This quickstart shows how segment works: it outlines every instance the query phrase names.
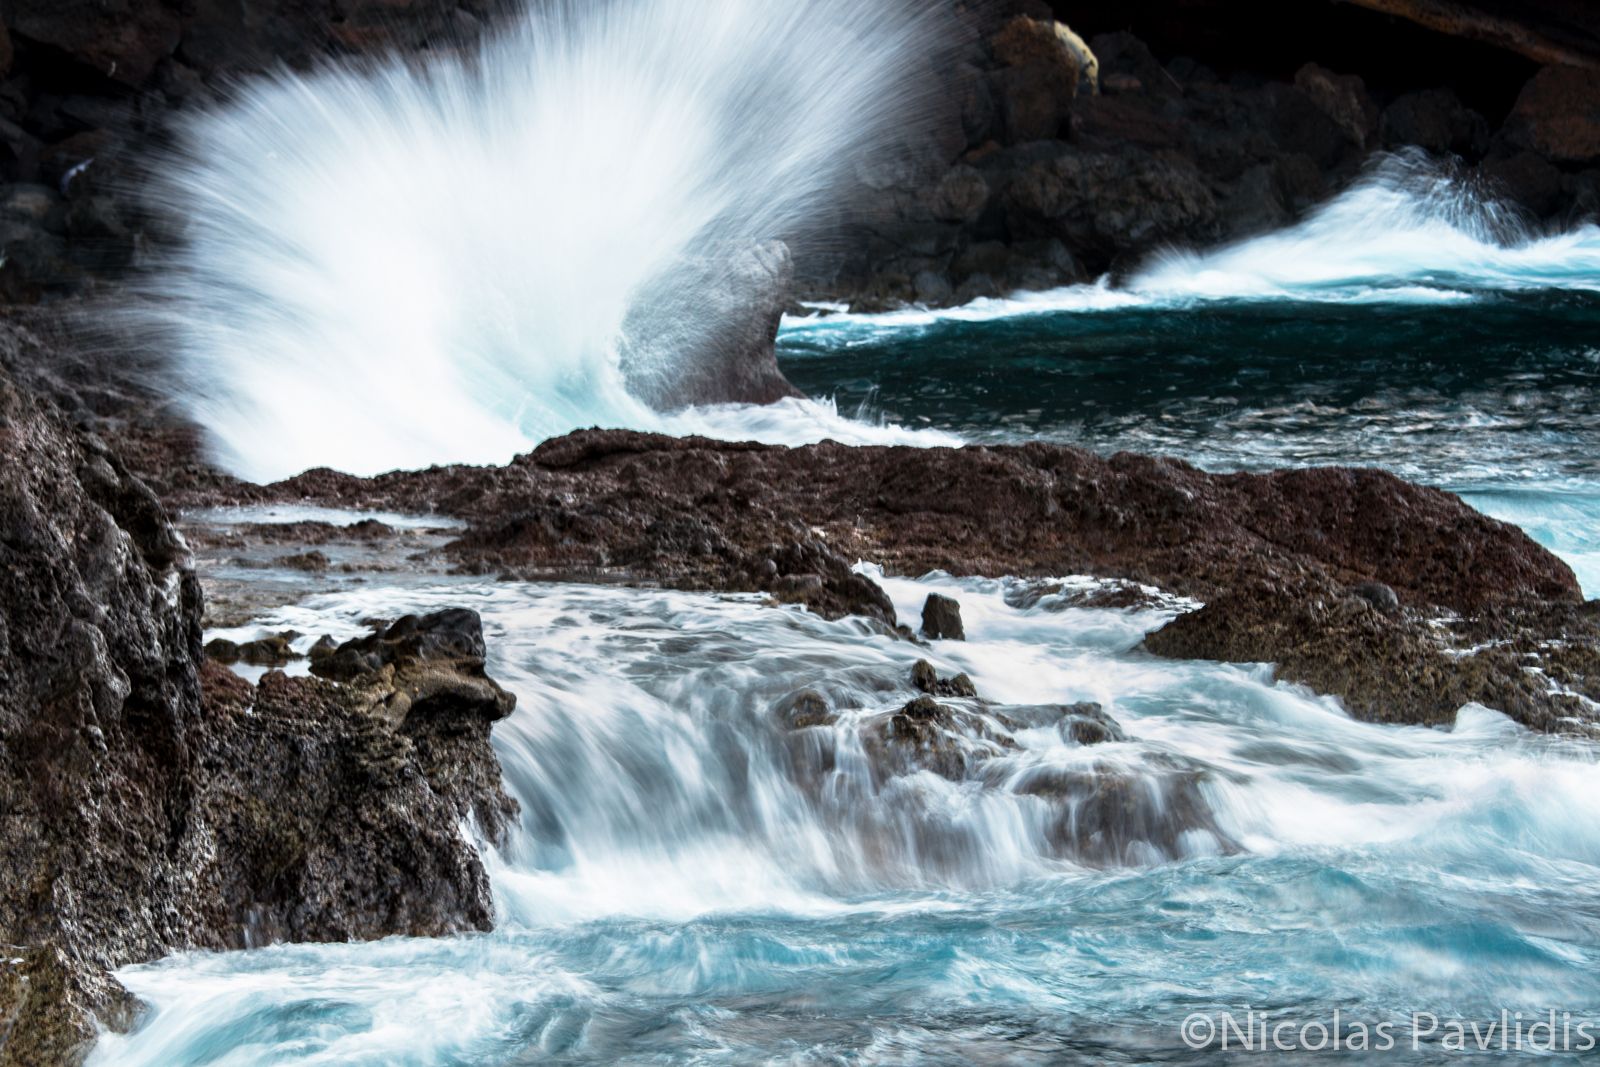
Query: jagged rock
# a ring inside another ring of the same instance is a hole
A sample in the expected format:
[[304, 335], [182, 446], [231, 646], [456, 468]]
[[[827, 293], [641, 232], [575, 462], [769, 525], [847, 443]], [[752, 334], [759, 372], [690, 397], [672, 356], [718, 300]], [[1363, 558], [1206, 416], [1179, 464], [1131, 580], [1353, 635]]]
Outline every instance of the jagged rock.
[[347, 939], [486, 928], [493, 912], [482, 864], [458, 827], [469, 817], [493, 837], [512, 814], [487, 733], [510, 699], [457, 660], [384, 667], [380, 677], [345, 686], [269, 673], [258, 690], [201, 654], [201, 592], [184, 543], [154, 495], [100, 439], [80, 431], [20, 383], [12, 370], [21, 335], [0, 330], [0, 437], [8, 458], [0, 473], [0, 844], [8, 867], [0, 888], [0, 1067], [70, 1063], [82, 1056], [101, 1023], [126, 1026], [135, 1013], [109, 970], [183, 949], [241, 947], [260, 937]]
[[1100, 704], [1092, 702], [1084, 702], [1062, 707], [1062, 716], [1058, 728], [1064, 737], [1078, 744], [1087, 746], [1104, 743], [1126, 741], [1127, 736], [1119, 724], [1105, 712]]
[[1334, 122], [1352, 144], [1364, 149], [1377, 131], [1378, 111], [1360, 76], [1338, 74], [1314, 63], [1307, 63], [1296, 72], [1294, 84], [1308, 96], [1316, 106]]
[[935, 696], [969, 698], [974, 698], [978, 695], [975, 686], [967, 674], [961, 672], [952, 678], [944, 679], [939, 678], [932, 664], [926, 660], [918, 660], [913, 667], [911, 678], [913, 686], [922, 692]]
[[[465, 569], [533, 578], [599, 576], [703, 589], [771, 591], [778, 576], [820, 575], [782, 593], [831, 618], [855, 612], [893, 625], [893, 608], [877, 586], [851, 569], [854, 559], [878, 560], [891, 574], [1101, 575], [1208, 602], [1203, 615], [1185, 615], [1146, 643], [1164, 655], [1279, 662], [1286, 677], [1345, 698], [1352, 714], [1392, 721], [1438, 721], [1470, 698], [1539, 728], [1559, 728], [1563, 718], [1593, 719], [1578, 701], [1534, 684], [1535, 675], [1441, 653], [1425, 614], [1436, 610], [1528, 637], [1528, 666], [1552, 660], [1556, 639], [1600, 646], [1600, 632], [1558, 614], [1583, 602], [1572, 570], [1519, 530], [1471, 510], [1459, 498], [1372, 470], [1325, 468], [1258, 474], [1210, 474], [1177, 460], [1121, 454], [1107, 458], [1049, 444], [951, 449], [852, 447], [831, 443], [792, 448], [592, 430], [555, 439], [503, 468], [446, 468], [360, 479], [319, 470], [254, 492], [260, 498], [455, 515], [472, 524], [448, 555]], [[1368, 580], [1389, 585], [1411, 612], [1386, 617], [1346, 591]], [[1374, 626], [1389, 634], [1387, 652], [1368, 666], [1348, 661]], [[693, 538], [640, 536], [667, 518], [693, 523]], [[1334, 632], [1345, 627], [1342, 604], [1359, 613], [1348, 645]], [[230, 497], [211, 489], [186, 500], [226, 504]], [[1131, 592], [1127, 604], [1151, 606]]]
[[862, 729], [861, 744], [876, 781], [881, 784], [891, 778], [926, 770], [955, 782], [974, 777], [979, 766], [993, 756], [1016, 748], [1015, 742], [985, 712], [962, 709], [939, 703], [925, 694], [907, 703], [899, 711], [877, 718]]
[[1013, 142], [1052, 139], [1069, 120], [1080, 77], [1080, 61], [1065, 36], [1058, 33], [1056, 22], [1020, 15], [1007, 22], [990, 42], [995, 56], [1003, 68], [992, 79], [997, 89], [1006, 136]]
[[1431, 89], [1400, 95], [1383, 111], [1379, 132], [1382, 143], [1389, 148], [1415, 146], [1436, 154], [1448, 153], [1471, 158], [1478, 158], [1488, 149], [1490, 132], [1487, 122], [1481, 115], [1465, 106], [1451, 89]]
[[1234, 851], [1237, 847], [1217, 823], [1203, 788], [1210, 774], [1205, 768], [1180, 757], [1151, 755], [1136, 767], [1097, 761], [1093, 766], [1042, 767], [1031, 770], [1014, 786], [1017, 793], [1039, 797], [1052, 805], [1054, 816], [1049, 834], [1054, 847], [1079, 862], [1108, 865], [1135, 864], [1180, 859], [1194, 851], [1195, 844], [1210, 850]]
[[203, 801], [216, 855], [200, 879], [219, 897], [221, 936], [230, 944], [288, 941], [341, 941], [394, 935], [433, 936], [461, 930], [490, 928], [494, 914], [486, 875], [472, 845], [456, 829], [467, 818], [490, 840], [499, 841], [517, 810], [502, 788], [499, 769], [488, 742], [489, 726], [508, 712], [511, 700], [489, 682], [470, 677], [450, 685], [453, 660], [428, 665], [441, 679], [386, 668], [361, 684], [344, 685], [271, 671], [253, 688], [213, 664], [206, 672], [207, 760], [213, 771]]
[[930, 593], [926, 599], [922, 611], [922, 621], [921, 632], [932, 639], [965, 640], [965, 633], [958, 600], [935, 593]]

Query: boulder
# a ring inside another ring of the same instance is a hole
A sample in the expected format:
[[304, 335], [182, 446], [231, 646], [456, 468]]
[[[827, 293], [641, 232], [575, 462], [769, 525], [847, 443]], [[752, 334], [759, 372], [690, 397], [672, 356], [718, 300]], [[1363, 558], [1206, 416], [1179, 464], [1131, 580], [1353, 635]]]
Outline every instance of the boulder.
[[992, 77], [1000, 107], [1004, 140], [1015, 143], [1056, 138], [1070, 119], [1071, 107], [1077, 92], [1081, 72], [1079, 58], [1072, 43], [1082, 41], [1059, 33], [1057, 22], [1020, 15], [1007, 22], [991, 40], [991, 48], [1000, 68]]
[[940, 678], [931, 663], [926, 660], [918, 660], [912, 669], [911, 680], [914, 687], [923, 693], [935, 696], [976, 699], [978, 695], [974, 684], [967, 674], [960, 673], [951, 678]]
[[952, 598], [936, 593], [930, 593], [926, 598], [922, 611], [922, 633], [933, 639], [964, 640], [965, 636], [959, 602]]
[[1505, 125], [1504, 135], [1513, 146], [1534, 151], [1549, 160], [1559, 163], [1589, 163], [1600, 159], [1600, 70], [1548, 65], [1539, 71], [1524, 87]]
[[1384, 110], [1379, 127], [1380, 140], [1385, 147], [1395, 149], [1414, 145], [1434, 154], [1452, 154], [1474, 159], [1482, 156], [1489, 146], [1489, 126], [1480, 114], [1466, 107], [1451, 89], [1431, 89], [1400, 95]]
[[1364, 149], [1377, 131], [1378, 111], [1361, 78], [1355, 75], [1341, 75], [1314, 63], [1307, 63], [1296, 72], [1294, 83], [1343, 133], [1350, 143]]

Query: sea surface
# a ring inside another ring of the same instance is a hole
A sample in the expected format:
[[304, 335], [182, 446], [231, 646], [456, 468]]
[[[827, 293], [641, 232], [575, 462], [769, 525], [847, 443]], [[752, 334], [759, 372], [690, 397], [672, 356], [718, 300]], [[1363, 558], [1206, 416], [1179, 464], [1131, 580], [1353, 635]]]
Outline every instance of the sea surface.
[[[1076, 608], [1011, 581], [877, 575], [906, 619], [932, 589], [960, 598], [970, 640], [916, 647], [855, 620], [830, 621], [742, 596], [461, 580], [406, 587], [348, 586], [266, 613], [253, 628], [352, 637], [365, 617], [464, 604], [483, 613], [493, 672], [520, 700], [493, 738], [524, 820], [505, 850], [487, 852], [500, 919], [491, 935], [183, 955], [119, 973], [152, 1010], [137, 1030], [100, 1041], [94, 1065], [967, 1064], [1234, 1062], [1241, 1039], [1286, 1041], [1261, 1062], [1447, 1063], [1508, 1053], [1583, 1060], [1583, 1034], [1600, 1032], [1600, 749], [1586, 741], [1531, 735], [1489, 708], [1466, 706], [1446, 730], [1355, 723], [1334, 700], [1273, 681], [1270, 665], [1161, 661], [1138, 650], [1140, 638], [1186, 605], [1122, 611]], [[712, 409], [681, 416], [700, 431], [782, 440], [836, 436], [919, 445], [1037, 440], [1177, 455], [1212, 471], [1326, 464], [1377, 466], [1450, 491], [1522, 528], [1570, 562], [1591, 597], [1600, 589], [1600, 230], [1533, 235], [1450, 189], [1375, 183], [1293, 230], [1206, 255], [1170, 254], [1131, 279], [943, 311], [791, 316], [779, 341], [784, 371], [818, 401], [769, 409]], [[910, 666], [926, 655], [943, 674], [967, 671], [984, 697], [1015, 708], [1095, 700], [1124, 727], [1128, 739], [1086, 749], [1019, 714], [991, 723], [1010, 743], [980, 782], [918, 773], [874, 784], [857, 732], [911, 699]], [[1062, 847], [1032, 780], [1072, 772], [1116, 776], [1146, 820], [1110, 857]], [[819, 689], [841, 716], [803, 739], [834, 754], [822, 784], [794, 772], [800, 761], [771, 710], [787, 693]], [[1175, 770], [1197, 773], [1205, 825], [1156, 841], [1176, 802], [1163, 788]]]

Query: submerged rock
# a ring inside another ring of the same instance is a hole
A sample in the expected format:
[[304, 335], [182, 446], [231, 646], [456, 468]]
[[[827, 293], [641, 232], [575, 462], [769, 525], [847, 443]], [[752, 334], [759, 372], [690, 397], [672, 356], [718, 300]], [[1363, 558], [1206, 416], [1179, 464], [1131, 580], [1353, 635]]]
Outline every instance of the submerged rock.
[[837, 719], [825, 696], [813, 689], [802, 689], [791, 694], [779, 701], [773, 708], [773, 714], [787, 730], [800, 730], [822, 725], [832, 725]]
[[945, 679], [939, 678], [932, 664], [926, 660], [919, 660], [913, 667], [911, 678], [913, 686], [922, 692], [936, 696], [974, 698], [978, 696], [975, 685], [967, 674], [960, 673], [951, 678]]

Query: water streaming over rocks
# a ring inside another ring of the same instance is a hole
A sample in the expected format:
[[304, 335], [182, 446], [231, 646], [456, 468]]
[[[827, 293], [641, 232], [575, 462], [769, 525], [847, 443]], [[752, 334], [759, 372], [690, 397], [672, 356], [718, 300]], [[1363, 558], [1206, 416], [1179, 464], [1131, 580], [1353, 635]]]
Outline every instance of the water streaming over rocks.
[[[553, 1056], [565, 1062], [681, 1061], [720, 1055], [748, 1063], [810, 1056], [1093, 1060], [1112, 1048], [1157, 1060], [1182, 1057], [1175, 1024], [1191, 1010], [1243, 1003], [1327, 1019], [1335, 1008], [1383, 1019], [1400, 1010], [1474, 1013], [1528, 998], [1582, 1004], [1595, 992], [1600, 840], [1583, 814], [1598, 800], [1592, 747], [1528, 735], [1487, 709], [1464, 708], [1452, 731], [1359, 725], [1313, 694], [1270, 684], [1261, 668], [1162, 662], [1135, 649], [1144, 631], [1177, 608], [1086, 609], [1034, 602], [1013, 581], [883, 580], [901, 615], [910, 617], [931, 589], [960, 599], [969, 639], [919, 648], [859, 623], [764, 607], [749, 598], [568, 586], [490, 585], [328, 595], [273, 614], [262, 626], [353, 635], [364, 616], [462, 603], [483, 612], [493, 672], [519, 695], [518, 709], [494, 736], [509, 788], [523, 806], [523, 830], [489, 863], [501, 920], [495, 934], [445, 942], [395, 940], [375, 946], [287, 946], [237, 955], [183, 957], [122, 972], [122, 980], [156, 1009], [141, 1031], [103, 1039], [94, 1063], [466, 1063]], [[902, 765], [873, 752], [873, 738], [919, 695], [910, 678], [919, 657], [946, 677], [964, 671], [987, 703], [948, 697], [954, 760]], [[1062, 706], [1096, 703], [1117, 731], [1092, 745], [1073, 740]], [[827, 712], [797, 728], [773, 713], [787, 695], [809, 688]]]
[[[930, 591], [959, 601], [965, 640], [917, 643], [877, 621], [824, 618], [748, 596], [455, 577], [375, 550], [348, 526], [362, 514], [191, 515], [227, 616], [209, 636], [240, 643], [292, 630], [291, 653], [365, 634], [367, 620], [463, 605], [482, 613], [492, 674], [519, 698], [492, 738], [522, 821], [485, 859], [498, 915], [491, 934], [178, 956], [118, 973], [152, 1011], [133, 1033], [105, 1035], [92, 1063], [149, 1065], [721, 1062], [1193, 1062], [1177, 1026], [1191, 1012], [1252, 1007], [1309, 1021], [1401, 1022], [1412, 1010], [1464, 1018], [1592, 1006], [1600, 988], [1596, 745], [1580, 738], [1531, 734], [1495, 711], [1469, 703], [1442, 730], [1357, 723], [1331, 698], [1273, 681], [1270, 666], [1159, 659], [1139, 646], [1147, 633], [1195, 604], [1121, 582], [889, 576], [861, 562], [912, 627]], [[655, 412], [624, 381], [629, 332], [655, 328], [639, 293], [683, 311], [659, 279], [710, 249], [750, 248], [824, 200], [842, 110], [900, 82], [892, 61], [915, 27], [859, 4], [812, 4], [806, 37], [793, 35], [781, 8], [736, 0], [674, 22], [650, 3], [528, 28], [469, 60], [277, 80], [195, 128], [195, 165], [176, 179], [200, 213], [176, 294], [187, 401], [236, 468], [261, 477], [323, 463], [358, 471], [452, 460], [502, 461], [548, 435], [594, 422], [732, 438], [933, 444], [1046, 440], [1177, 454], [1213, 469], [1372, 464], [1451, 490], [1523, 527], [1570, 562], [1588, 595], [1600, 592], [1600, 412], [1595, 409], [1600, 230], [1531, 233], [1506, 211], [1408, 157], [1394, 160], [1296, 227], [1214, 252], [1163, 254], [1123, 279], [946, 310], [790, 317], [778, 341], [783, 370], [816, 399]], [[817, 109], [794, 118], [739, 71], [767, 63], [800, 80]], [[298, 552], [229, 547], [230, 523], [295, 521]], [[457, 531], [388, 514], [380, 522], [433, 549]], [[715, 136], [751, 115], [784, 117], [772, 139]], [[854, 132], [866, 140], [900, 102], [886, 91]], [[408, 225], [447, 188], [447, 225]]]

